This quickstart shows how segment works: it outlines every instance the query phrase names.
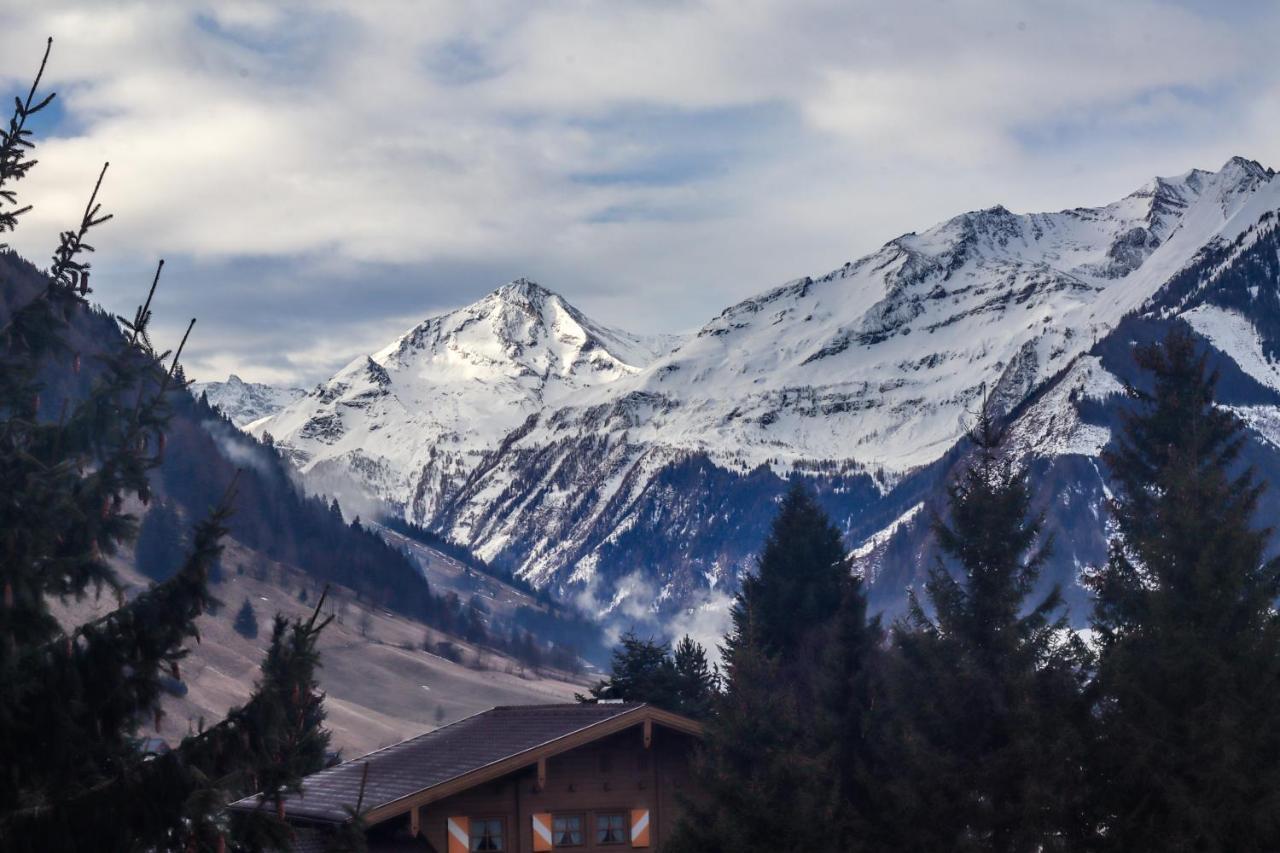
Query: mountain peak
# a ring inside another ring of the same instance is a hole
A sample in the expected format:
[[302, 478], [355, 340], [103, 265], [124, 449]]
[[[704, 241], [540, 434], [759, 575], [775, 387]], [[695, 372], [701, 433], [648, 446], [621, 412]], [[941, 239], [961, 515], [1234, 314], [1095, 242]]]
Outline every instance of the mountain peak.
[[1195, 168], [1176, 176], [1160, 176], [1153, 178], [1130, 197], [1177, 198], [1184, 201], [1188, 191], [1197, 195], [1210, 185], [1217, 185], [1220, 191], [1225, 192], [1240, 189], [1250, 189], [1262, 182], [1270, 180], [1275, 174], [1274, 170], [1263, 166], [1258, 161], [1236, 155], [1229, 158], [1216, 172]]
[[504, 301], [535, 301], [540, 302], [559, 295], [534, 281], [523, 277], [519, 277], [493, 291], [490, 297], [495, 297]]
[[1275, 175], [1275, 171], [1262, 165], [1257, 161], [1237, 155], [1229, 158], [1219, 171], [1219, 174], [1230, 173], [1237, 173], [1243, 176], [1257, 180], [1268, 180]]
[[197, 382], [190, 385], [193, 396], [205, 395], [210, 404], [219, 409], [239, 427], [263, 417], [274, 414], [305, 394], [301, 389], [280, 387], [245, 381], [236, 374], [230, 374], [226, 381]]
[[254, 432], [270, 432], [308, 477], [334, 477], [376, 499], [400, 507], [413, 507], [414, 517], [424, 517], [465, 480], [485, 452], [532, 415], [569, 399], [579, 399], [583, 392], [636, 374], [670, 346], [595, 322], [554, 292], [522, 276], [463, 307], [425, 320], [373, 354], [356, 358], [320, 386], [320, 390], [254, 426]]

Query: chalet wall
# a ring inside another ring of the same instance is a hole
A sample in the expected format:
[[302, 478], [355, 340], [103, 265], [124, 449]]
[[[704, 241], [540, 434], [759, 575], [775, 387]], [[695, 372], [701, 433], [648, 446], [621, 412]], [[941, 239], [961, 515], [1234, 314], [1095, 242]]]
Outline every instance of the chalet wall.
[[647, 809], [650, 814], [652, 850], [668, 838], [678, 815], [678, 795], [690, 785], [689, 760], [695, 742], [692, 737], [655, 724], [650, 749], [645, 748], [640, 725], [547, 760], [545, 789], [538, 790], [535, 766], [423, 807], [420, 813], [421, 828], [430, 844], [441, 853], [447, 850], [447, 818], [452, 817], [497, 817], [505, 820], [506, 850], [525, 853], [533, 851], [532, 814], [542, 813], [583, 815], [583, 846], [568, 849], [580, 851], [613, 851], [632, 849], [630, 844], [596, 846], [594, 814], [614, 812], [629, 814], [634, 809]]

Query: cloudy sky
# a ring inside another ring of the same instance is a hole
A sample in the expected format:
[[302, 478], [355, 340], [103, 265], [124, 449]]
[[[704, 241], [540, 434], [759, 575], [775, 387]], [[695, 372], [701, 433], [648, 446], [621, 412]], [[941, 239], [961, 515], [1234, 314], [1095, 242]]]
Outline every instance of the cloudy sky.
[[167, 259], [157, 327], [166, 341], [194, 314], [199, 320], [187, 362], [192, 376], [309, 383], [428, 316], [465, 304], [515, 276], [534, 277], [603, 322], [643, 332], [693, 329], [730, 303], [796, 276], [825, 272], [905, 231], [919, 230], [955, 213], [999, 203], [1019, 212], [1106, 203], [1159, 175], [1218, 166], [1235, 153], [1280, 166], [1280, 66], [1273, 60], [1280, 5], [1268, 2], [1035, 2], [738, 0], [607, 2], [309, 0], [305, 3], [0, 0], [0, 81], [15, 94], [35, 69], [47, 34], [56, 37], [48, 78], [60, 97], [40, 128], [39, 167], [20, 188], [35, 207], [10, 242], [41, 264], [77, 213], [102, 161], [112, 161], [103, 199], [117, 218], [98, 235], [96, 298], [121, 313], [137, 304], [157, 258]]

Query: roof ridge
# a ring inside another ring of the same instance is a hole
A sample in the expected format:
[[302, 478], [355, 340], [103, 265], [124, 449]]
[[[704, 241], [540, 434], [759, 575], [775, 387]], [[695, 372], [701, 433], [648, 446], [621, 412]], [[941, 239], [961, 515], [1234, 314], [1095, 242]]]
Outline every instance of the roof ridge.
[[650, 704], [645, 702], [609, 701], [600, 702], [593, 701], [587, 702], [541, 703], [523, 705], [519, 704], [495, 706], [484, 713], [495, 711], [515, 710], [524, 711], [534, 711], [558, 709], [568, 709], [606, 707], [614, 708], [623, 707], [632, 708]]
[[[647, 714], [659, 711], [648, 703], [554, 703], [496, 706], [410, 738], [383, 747], [305, 777], [300, 790], [286, 796], [288, 812], [301, 818], [331, 821], [343, 820], [344, 800], [355, 796], [357, 778], [368, 781], [371, 802], [381, 809], [424, 790], [437, 787], [518, 758], [533, 755], [571, 737], [594, 730], [607, 733], [625, 720], [637, 725]], [[412, 773], [422, 776], [413, 790], [405, 787], [407, 763], [421, 766]], [[262, 803], [260, 792], [238, 800], [232, 807], [247, 809]], [[363, 776], [360, 766], [373, 769]]]
[[[366, 762], [382, 753], [395, 749], [436, 734], [465, 722], [478, 719], [500, 709], [501, 705], [490, 708], [462, 718], [445, 725], [405, 738], [401, 740], [378, 748], [372, 751], [343, 761], [310, 774], [303, 778], [309, 779], [324, 776], [352, 764], [359, 762]], [[256, 792], [242, 799], [244, 800], [258, 797], [261, 792]]]

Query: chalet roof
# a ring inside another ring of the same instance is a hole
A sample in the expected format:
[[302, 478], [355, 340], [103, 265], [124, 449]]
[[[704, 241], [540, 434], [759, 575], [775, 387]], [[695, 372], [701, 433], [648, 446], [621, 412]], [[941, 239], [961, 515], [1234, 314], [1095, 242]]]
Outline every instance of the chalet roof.
[[[363, 809], [372, 823], [521, 768], [568, 749], [647, 721], [699, 735], [699, 723], [643, 703], [579, 703], [497, 707], [306, 777], [300, 791], [285, 797], [285, 812], [289, 818], [339, 823], [348, 820], [360, 796], [365, 769]], [[251, 810], [262, 806], [258, 794], [232, 804], [231, 809]]]

